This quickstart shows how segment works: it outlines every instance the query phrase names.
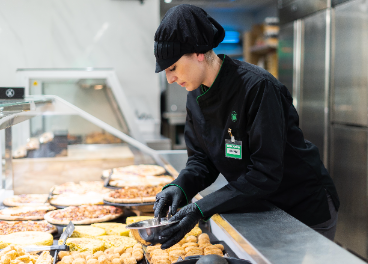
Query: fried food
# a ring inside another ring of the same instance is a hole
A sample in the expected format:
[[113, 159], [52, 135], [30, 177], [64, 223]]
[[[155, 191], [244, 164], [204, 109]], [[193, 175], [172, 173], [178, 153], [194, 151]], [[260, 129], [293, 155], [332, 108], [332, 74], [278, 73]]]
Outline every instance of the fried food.
[[186, 242], [192, 242], [196, 243], [197, 241], [197, 237], [192, 235], [191, 235], [187, 237], [186, 238]]
[[93, 258], [92, 258], [88, 260], [87, 263], [88, 264], [99, 264], [98, 260]]
[[63, 259], [63, 257], [71, 255], [70, 254], [70, 252], [66, 251], [60, 251], [58, 254], [58, 259], [61, 260]]
[[139, 261], [143, 259], [143, 252], [139, 251], [133, 251], [132, 256], [132, 257], [136, 259], [136, 261]]
[[136, 264], [137, 263], [136, 259], [132, 257], [129, 257], [124, 259], [124, 264]]
[[198, 236], [198, 240], [205, 239], [210, 240], [210, 239], [208, 235], [209, 234], [203, 233], [199, 235]]
[[147, 253], [151, 253], [152, 251], [156, 249], [160, 249], [161, 248], [161, 244], [157, 244], [159, 245], [152, 246], [148, 246], [147, 249]]
[[187, 247], [198, 247], [199, 245], [198, 244], [193, 242], [188, 242], [190, 243], [186, 243], [181, 246], [185, 249]]
[[77, 258], [71, 263], [74, 264], [86, 264], [86, 260], [83, 258]]
[[39, 257], [38, 258], [35, 264], [50, 264], [54, 261], [53, 260], [52, 256], [51, 256], [49, 251], [43, 251]]
[[216, 254], [217, 255], [223, 256], [222, 250], [218, 248], [212, 249], [214, 248], [207, 249], [206, 247], [204, 250], [204, 255]]
[[122, 263], [120, 259], [121, 258], [116, 258], [112, 259], [111, 263], [114, 264], [121, 264]]

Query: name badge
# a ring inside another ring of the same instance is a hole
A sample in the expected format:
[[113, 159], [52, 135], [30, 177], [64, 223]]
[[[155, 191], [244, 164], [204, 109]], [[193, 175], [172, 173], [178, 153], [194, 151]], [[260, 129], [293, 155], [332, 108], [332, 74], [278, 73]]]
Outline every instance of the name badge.
[[225, 157], [230, 158], [238, 159], [242, 159], [242, 141], [237, 141], [231, 133], [231, 129], [228, 129], [231, 139], [225, 139]]

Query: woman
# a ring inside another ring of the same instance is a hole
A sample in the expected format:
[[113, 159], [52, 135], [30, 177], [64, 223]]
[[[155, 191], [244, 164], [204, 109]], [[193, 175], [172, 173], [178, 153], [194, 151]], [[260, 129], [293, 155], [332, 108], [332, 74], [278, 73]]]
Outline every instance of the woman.
[[[223, 39], [225, 34], [223, 28], [202, 9], [191, 5], [179, 5], [169, 10], [163, 19], [155, 35], [156, 72], [165, 71], [169, 83], [176, 82], [188, 90], [185, 135], [188, 154], [188, 160], [186, 166], [172, 183], [166, 186], [157, 196], [154, 208], [156, 217], [165, 213], [170, 205], [173, 216], [171, 220], [181, 220], [162, 232], [163, 242], [162, 248], [168, 248], [182, 239], [186, 233], [190, 231], [200, 219], [207, 219], [216, 213], [220, 213], [239, 208], [258, 200], [267, 200], [327, 237], [333, 240], [335, 234], [339, 199], [333, 182], [321, 161], [317, 147], [303, 138], [303, 134], [298, 126], [299, 120], [298, 115], [292, 103], [292, 98], [287, 88], [265, 70], [245, 62], [234, 60], [224, 55], [217, 55], [212, 51]], [[192, 198], [215, 181], [220, 172], [228, 180], [228, 184], [195, 203], [190, 203]], [[177, 213], [178, 207], [184, 207]]]

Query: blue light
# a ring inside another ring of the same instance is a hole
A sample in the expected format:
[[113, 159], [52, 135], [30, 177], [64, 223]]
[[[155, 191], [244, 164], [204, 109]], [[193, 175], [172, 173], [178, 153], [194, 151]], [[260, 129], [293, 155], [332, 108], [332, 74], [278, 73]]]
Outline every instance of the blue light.
[[239, 35], [240, 37], [240, 33], [236, 31], [225, 31], [225, 37], [223, 41], [221, 43], [238, 43], [240, 42]]

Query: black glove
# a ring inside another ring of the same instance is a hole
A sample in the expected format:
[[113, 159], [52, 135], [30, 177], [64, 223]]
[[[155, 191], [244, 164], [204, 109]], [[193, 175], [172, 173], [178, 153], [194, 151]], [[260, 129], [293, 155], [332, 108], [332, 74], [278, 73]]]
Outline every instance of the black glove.
[[162, 238], [162, 244], [161, 249], [166, 249], [172, 246], [177, 243], [182, 239], [183, 239], [186, 234], [191, 231], [202, 217], [202, 215], [196, 204], [192, 203], [184, 207], [168, 221], [172, 222], [180, 220], [179, 222], [163, 230], [160, 235]]
[[185, 196], [182, 190], [178, 187], [173, 185], [174, 186], [169, 186], [162, 191], [156, 195], [156, 200], [153, 208], [154, 210], [154, 216], [160, 218], [164, 217], [166, 216], [169, 209], [169, 206], [171, 206], [171, 215], [174, 215], [176, 213], [180, 203], [185, 199]]

